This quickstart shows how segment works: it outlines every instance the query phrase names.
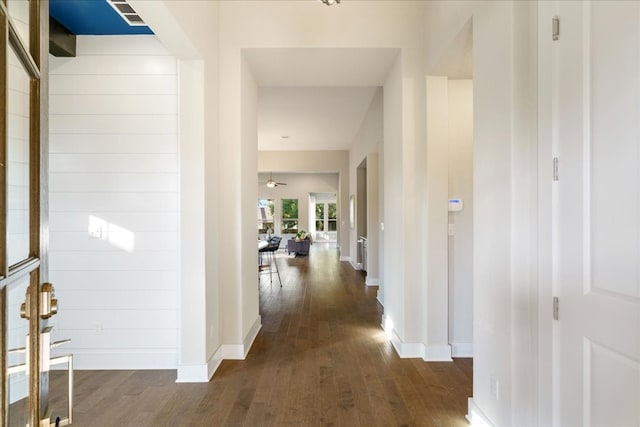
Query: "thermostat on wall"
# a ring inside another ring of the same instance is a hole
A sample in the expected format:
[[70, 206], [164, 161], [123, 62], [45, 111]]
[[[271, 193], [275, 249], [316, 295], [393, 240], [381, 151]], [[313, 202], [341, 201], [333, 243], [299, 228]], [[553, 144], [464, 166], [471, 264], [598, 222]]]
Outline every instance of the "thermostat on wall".
[[457, 212], [462, 211], [463, 207], [463, 201], [460, 199], [449, 199], [448, 206], [448, 211], [451, 212]]

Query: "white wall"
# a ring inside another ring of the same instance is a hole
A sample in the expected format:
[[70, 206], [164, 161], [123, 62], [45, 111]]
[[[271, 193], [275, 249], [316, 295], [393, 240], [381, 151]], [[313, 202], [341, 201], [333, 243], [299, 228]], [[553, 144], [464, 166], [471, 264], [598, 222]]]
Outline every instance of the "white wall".
[[[473, 17], [474, 177], [474, 293], [474, 388], [469, 410], [472, 417], [482, 418], [494, 425], [533, 425], [536, 401], [535, 386], [530, 379], [536, 377], [536, 338], [531, 317], [535, 311], [535, 275], [526, 262], [517, 267], [512, 262], [515, 252], [522, 259], [533, 259], [530, 243], [531, 227], [517, 225], [537, 223], [533, 210], [530, 161], [534, 151], [535, 97], [535, 61], [536, 50], [530, 43], [535, 34], [535, 2], [470, 2], [428, 2], [425, 22], [426, 34], [426, 72], [438, 64], [450, 42], [456, 37], [460, 29]], [[499, 395], [492, 394], [492, 383], [498, 385]], [[530, 153], [520, 156], [512, 155], [520, 151]]]
[[[221, 160], [219, 141], [219, 26], [219, 2], [209, 2], [185, 0], [180, 2], [164, 1], [129, 0], [169, 51], [181, 60], [180, 95], [180, 155], [182, 164], [189, 164], [189, 171], [181, 174], [181, 220], [183, 227], [181, 235], [181, 255], [183, 262], [181, 266], [181, 315], [180, 324], [181, 342], [178, 382], [207, 382], [224, 358], [236, 358], [246, 351], [237, 339], [232, 343], [224, 343], [223, 336], [226, 327], [221, 308], [221, 295], [225, 274], [220, 267], [220, 254], [227, 250], [220, 245], [220, 208], [223, 197], [219, 187], [225, 183], [218, 165]], [[200, 234], [195, 237], [191, 235], [198, 226]], [[189, 256], [198, 252], [204, 256]], [[202, 160], [189, 163], [190, 159]]]
[[74, 352], [78, 369], [141, 368], [175, 368], [177, 363], [178, 331], [178, 164], [176, 59], [152, 36], [102, 37], [77, 37], [77, 58], [50, 58], [50, 275], [60, 302], [60, 313], [52, 320], [58, 328], [54, 338], [71, 338], [72, 342], [64, 350]]
[[[381, 285], [379, 270], [379, 232], [380, 228], [379, 219], [380, 196], [379, 176], [378, 172], [381, 168], [379, 164], [379, 153], [383, 147], [383, 124], [384, 120], [383, 109], [383, 89], [379, 88], [376, 92], [359, 130], [351, 146], [349, 153], [349, 162], [350, 184], [349, 194], [357, 194], [357, 169], [363, 160], [367, 159], [367, 207], [366, 211], [368, 250], [367, 284], [374, 285]], [[352, 262], [356, 263], [356, 245], [358, 237], [356, 229], [351, 229], [349, 234], [352, 258]]]
[[426, 166], [426, 201], [427, 211], [425, 216], [427, 229], [425, 244], [427, 248], [426, 272], [427, 276], [427, 327], [425, 343], [433, 359], [451, 360], [451, 348], [449, 344], [448, 315], [448, 291], [447, 226], [449, 122], [448, 95], [448, 77], [436, 76], [428, 76], [426, 87], [427, 107], [426, 111], [427, 131]]
[[[258, 186], [258, 197], [261, 199], [273, 199], [275, 204], [274, 223], [274, 234], [284, 237], [280, 248], [284, 248], [287, 239], [294, 235], [292, 234], [282, 234], [281, 230], [282, 222], [282, 208], [281, 199], [298, 199], [298, 230], [310, 231], [310, 217], [315, 214], [309, 210], [315, 208], [315, 204], [309, 204], [310, 193], [330, 193], [334, 194], [333, 200], [336, 201], [339, 185], [339, 178], [337, 173], [277, 173], [273, 174], [269, 173], [258, 173], [258, 182], [265, 183], [271, 175], [275, 181], [286, 183], [286, 186], [280, 186], [273, 188], [269, 188], [262, 184]], [[322, 202], [325, 198], [318, 198], [318, 202]]]
[[472, 357], [473, 327], [473, 84], [471, 80], [448, 80], [448, 197], [463, 199], [463, 210], [459, 212], [448, 212], [448, 223], [454, 225], [455, 234], [449, 237], [449, 270], [449, 341], [452, 346], [452, 355], [460, 357]]

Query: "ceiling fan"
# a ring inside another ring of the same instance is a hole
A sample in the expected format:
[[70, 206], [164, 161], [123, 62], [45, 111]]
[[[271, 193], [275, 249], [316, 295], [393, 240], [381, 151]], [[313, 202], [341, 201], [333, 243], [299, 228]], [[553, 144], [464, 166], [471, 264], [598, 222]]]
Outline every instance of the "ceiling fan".
[[286, 183], [280, 182], [276, 182], [272, 177], [272, 173], [270, 173], [270, 178], [264, 183], [260, 183], [263, 184], [267, 184], [265, 185], [269, 188], [274, 188], [281, 185], [287, 185]]

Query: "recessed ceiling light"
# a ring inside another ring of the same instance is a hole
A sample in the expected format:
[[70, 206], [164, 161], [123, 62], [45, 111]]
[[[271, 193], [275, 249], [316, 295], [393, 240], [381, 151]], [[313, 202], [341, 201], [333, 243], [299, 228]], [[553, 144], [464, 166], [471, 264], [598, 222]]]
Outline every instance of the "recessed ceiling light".
[[283, 139], [288, 139], [291, 137], [288, 135], [284, 135], [280, 137]]

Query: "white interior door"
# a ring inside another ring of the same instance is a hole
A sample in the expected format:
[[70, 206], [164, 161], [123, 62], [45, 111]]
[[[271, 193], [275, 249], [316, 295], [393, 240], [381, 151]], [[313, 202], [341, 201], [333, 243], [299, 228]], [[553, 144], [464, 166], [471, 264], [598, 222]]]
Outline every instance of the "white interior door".
[[[551, 43], [552, 150], [558, 161], [558, 175], [552, 189], [552, 271], [554, 294], [559, 297], [559, 318], [553, 325], [553, 423], [559, 426], [640, 426], [640, 2], [631, 1], [554, 2], [554, 12], [560, 19], [560, 39]], [[540, 20], [547, 20], [551, 29], [551, 16], [540, 16]]]

